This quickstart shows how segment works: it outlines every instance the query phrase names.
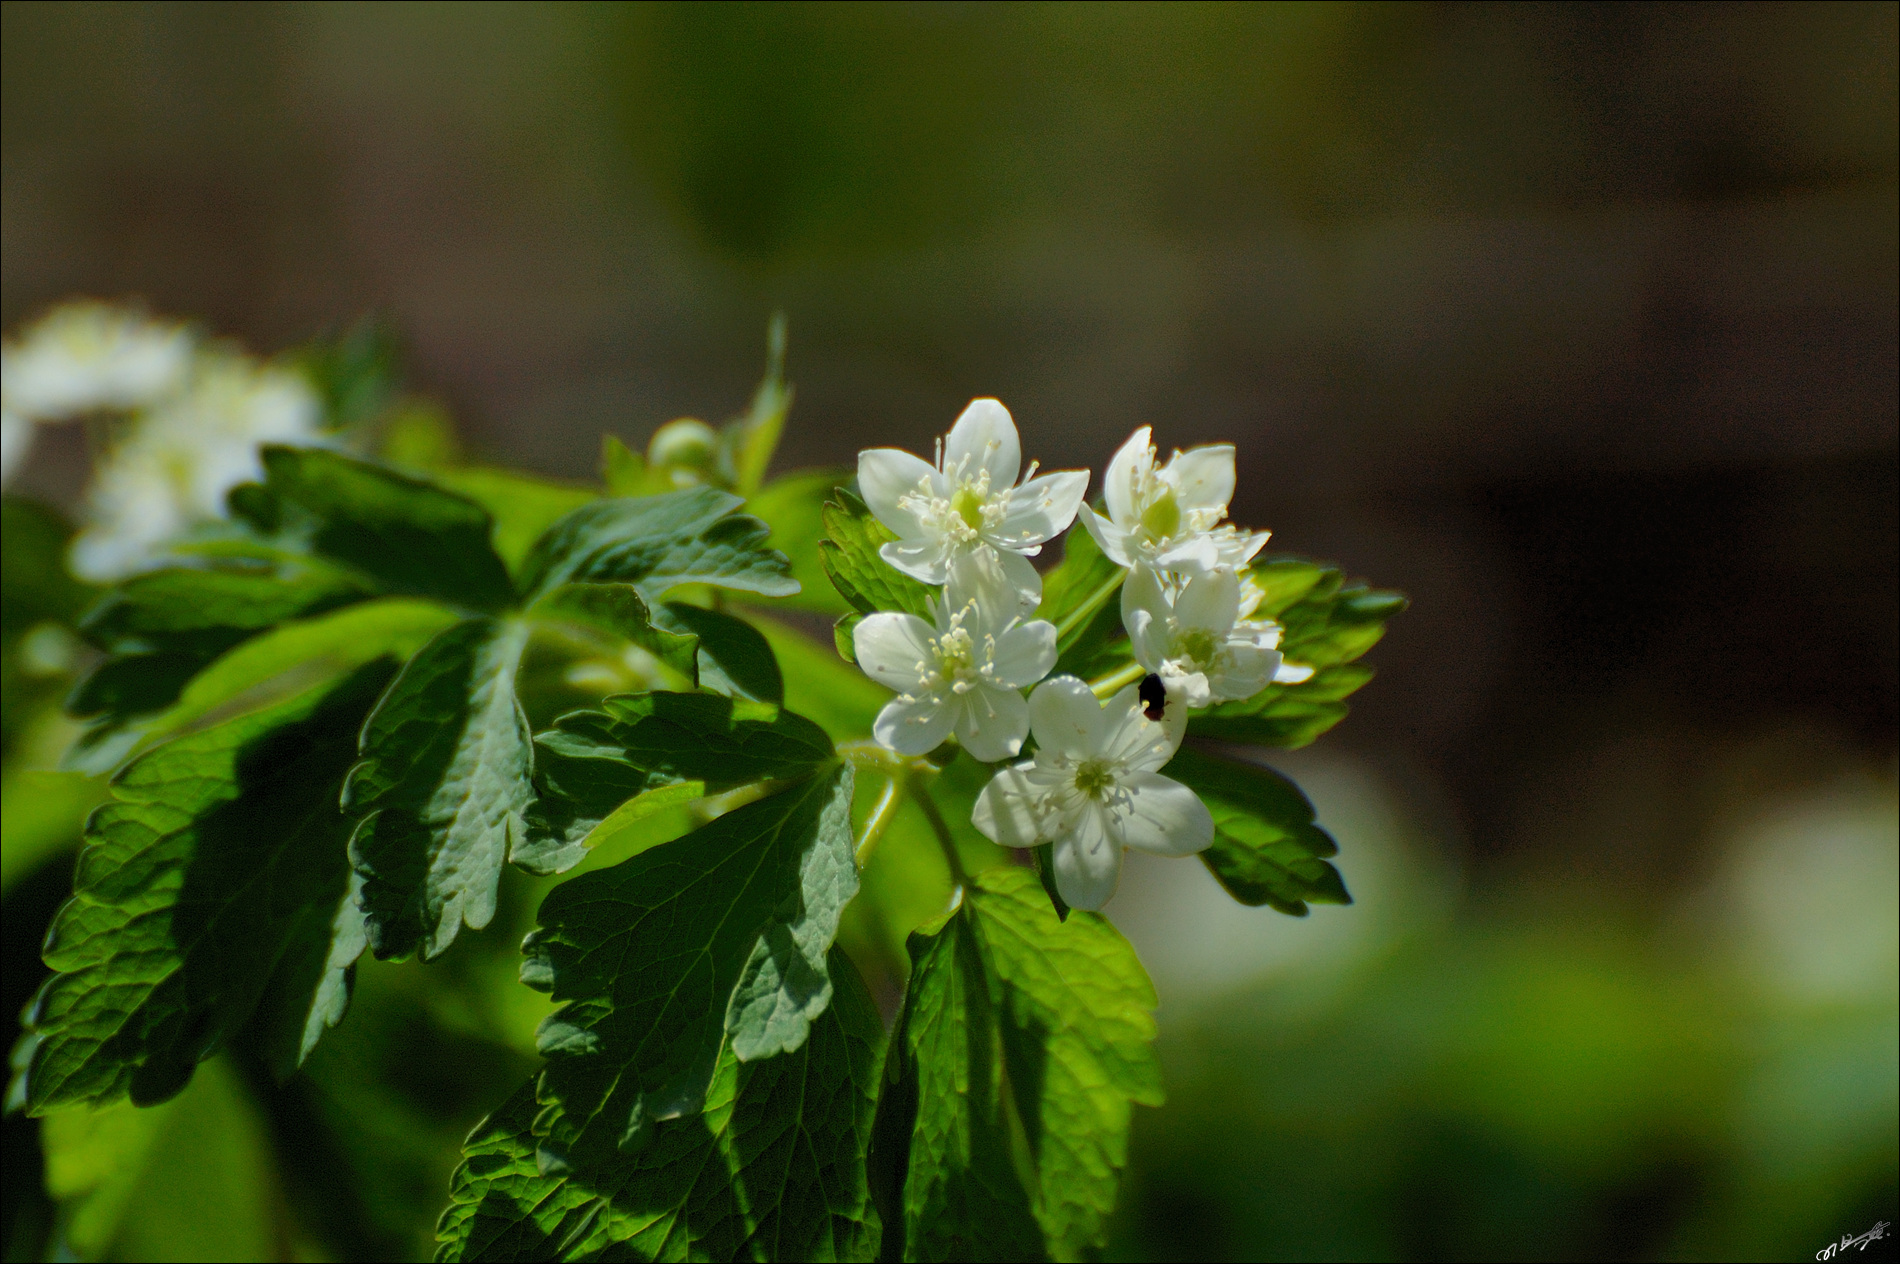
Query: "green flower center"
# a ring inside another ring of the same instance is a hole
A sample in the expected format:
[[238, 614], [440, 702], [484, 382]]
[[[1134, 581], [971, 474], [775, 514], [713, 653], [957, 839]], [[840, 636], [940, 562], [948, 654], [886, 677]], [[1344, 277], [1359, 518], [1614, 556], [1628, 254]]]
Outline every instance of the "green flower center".
[[1104, 760], [1091, 759], [1083, 761], [1076, 768], [1074, 782], [1076, 789], [1090, 798], [1100, 800], [1114, 784], [1115, 779], [1110, 765]]
[[1211, 664], [1221, 648], [1221, 639], [1213, 631], [1203, 628], [1190, 628], [1178, 632], [1171, 640], [1172, 657], [1186, 660], [1199, 665]]
[[1181, 512], [1172, 487], [1164, 487], [1160, 495], [1143, 510], [1140, 521], [1141, 530], [1152, 539], [1163, 540], [1170, 538], [1178, 532], [1181, 524]]
[[954, 494], [951, 500], [951, 508], [971, 530], [980, 530], [984, 524], [984, 512], [985, 499], [971, 484], [963, 484]]
[[971, 673], [975, 665], [975, 652], [972, 636], [958, 626], [942, 636], [938, 643], [938, 671], [947, 680], [954, 681]]

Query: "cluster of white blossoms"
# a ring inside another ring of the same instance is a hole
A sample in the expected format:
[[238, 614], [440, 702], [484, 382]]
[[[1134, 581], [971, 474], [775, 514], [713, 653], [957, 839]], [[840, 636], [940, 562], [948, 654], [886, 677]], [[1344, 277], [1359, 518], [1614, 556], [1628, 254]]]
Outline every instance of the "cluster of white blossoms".
[[[1268, 538], [1224, 523], [1235, 482], [1234, 448], [1218, 444], [1177, 453], [1161, 466], [1144, 426], [1116, 453], [1107, 470], [1102, 515], [1085, 506], [1086, 470], [1022, 478], [1020, 440], [1008, 412], [994, 400], [977, 400], [964, 411], [940, 446], [934, 464], [897, 449], [870, 449], [859, 455], [859, 487], [872, 513], [898, 537], [880, 550], [889, 565], [938, 589], [930, 621], [902, 613], [869, 614], [854, 629], [854, 656], [867, 674], [897, 692], [873, 726], [877, 741], [902, 755], [924, 755], [952, 736], [978, 760], [995, 763], [1015, 758], [1033, 733], [1033, 756], [998, 771], [977, 801], [972, 823], [994, 842], [1022, 849], [1052, 844], [1056, 889], [1073, 908], [1100, 909], [1114, 893], [1126, 847], [1177, 857], [1202, 851], [1213, 839], [1212, 817], [1194, 791], [1160, 773], [1184, 739], [1188, 709], [1251, 696], [1270, 684], [1305, 679], [1311, 671], [1283, 662], [1278, 624], [1254, 617], [1264, 595], [1245, 568]], [[1104, 554], [1127, 571], [1121, 590], [1122, 618], [1139, 668], [1162, 686], [1125, 682], [1103, 703], [1089, 684], [1069, 675], [1045, 679], [1057, 661], [1056, 628], [1031, 616], [1041, 600], [1041, 579], [1028, 559], [1070, 527], [1078, 514]]]
[[193, 528], [226, 515], [225, 495], [237, 484], [261, 478], [260, 445], [323, 443], [321, 406], [309, 382], [298, 372], [261, 363], [226, 346], [204, 343], [186, 326], [154, 320], [135, 309], [82, 301], [55, 309], [5, 346], [0, 391], [4, 404], [4, 478], [9, 480], [31, 450], [36, 426], [104, 415], [112, 424], [86, 497], [85, 525], [73, 542], [70, 563], [76, 575], [106, 583], [165, 563], [169, 544]]

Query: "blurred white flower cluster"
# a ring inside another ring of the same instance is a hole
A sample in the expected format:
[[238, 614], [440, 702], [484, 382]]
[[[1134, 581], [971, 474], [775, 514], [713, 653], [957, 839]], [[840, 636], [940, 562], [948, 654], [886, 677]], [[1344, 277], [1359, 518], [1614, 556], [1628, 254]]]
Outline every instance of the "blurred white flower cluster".
[[4, 346], [4, 371], [0, 378], [4, 449], [0, 481], [10, 481], [31, 451], [37, 426], [80, 420], [101, 420], [94, 475], [86, 494], [84, 525], [71, 546], [70, 565], [81, 578], [106, 583], [165, 563], [168, 545], [195, 527], [226, 516], [225, 496], [233, 486], [263, 476], [258, 447], [268, 443], [311, 444], [322, 442], [320, 400], [303, 374], [259, 361], [228, 346], [203, 341], [187, 326], [153, 319], [135, 308], [87, 301], [57, 307]]
[[[898, 537], [880, 550], [892, 567], [940, 589], [930, 621], [903, 613], [868, 614], [854, 629], [854, 656], [866, 673], [897, 692], [873, 728], [878, 742], [902, 755], [924, 755], [953, 735], [978, 760], [994, 763], [1016, 757], [1033, 732], [1034, 757], [1000, 770], [978, 799], [972, 823], [995, 842], [1023, 849], [1051, 843], [1057, 889], [1072, 907], [1099, 910], [1115, 892], [1125, 847], [1178, 857], [1202, 851], [1213, 839], [1212, 817], [1193, 790], [1161, 774], [1185, 735], [1188, 711], [1311, 676], [1281, 658], [1277, 624], [1254, 617], [1265, 595], [1245, 569], [1267, 539], [1266, 533], [1244, 533], [1224, 521], [1236, 480], [1232, 445], [1195, 448], [1158, 467], [1148, 428], [1139, 429], [1109, 463], [1101, 515], [1084, 505], [1086, 470], [1019, 478], [1022, 450], [1013, 420], [995, 400], [977, 400], [960, 416], [931, 463], [899, 449], [870, 449], [859, 455], [859, 486], [868, 507]], [[1127, 572], [1121, 590], [1122, 617], [1142, 681], [1123, 673], [1092, 685], [1068, 674], [1045, 680], [1058, 658], [1056, 627], [1031, 616], [1043, 586], [1028, 558], [1070, 527], [1078, 514], [1104, 554]]]

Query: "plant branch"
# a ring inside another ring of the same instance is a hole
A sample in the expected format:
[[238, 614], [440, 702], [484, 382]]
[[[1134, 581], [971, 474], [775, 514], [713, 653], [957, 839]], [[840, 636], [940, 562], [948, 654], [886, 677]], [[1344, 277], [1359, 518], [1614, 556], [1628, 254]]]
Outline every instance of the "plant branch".
[[1138, 682], [1147, 674], [1146, 669], [1137, 662], [1131, 662], [1123, 667], [1104, 675], [1089, 683], [1090, 688], [1098, 698], [1107, 698], [1125, 686]]
[[862, 869], [890, 821], [894, 816], [901, 799], [900, 780], [894, 776], [887, 779], [883, 788], [867, 819], [855, 848], [856, 864]]
[[1115, 574], [1080, 604], [1070, 611], [1057, 625], [1057, 639], [1059, 644], [1095, 614], [1102, 604], [1120, 588], [1127, 573], [1118, 568]]
[[908, 789], [923, 812], [939, 842], [954, 881], [960, 886], [968, 886], [971, 877], [965, 869], [948, 826], [937, 806], [923, 787], [913, 782]]

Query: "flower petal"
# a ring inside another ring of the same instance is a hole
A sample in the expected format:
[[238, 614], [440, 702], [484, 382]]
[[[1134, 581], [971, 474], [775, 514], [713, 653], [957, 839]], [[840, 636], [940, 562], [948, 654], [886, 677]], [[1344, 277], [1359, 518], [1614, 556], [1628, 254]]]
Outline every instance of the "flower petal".
[[1207, 674], [1200, 671], [1189, 673], [1164, 668], [1160, 673], [1167, 694], [1171, 697], [1177, 696], [1187, 708], [1198, 708], [1206, 706], [1212, 701], [1212, 691]]
[[1129, 793], [1122, 807], [1110, 813], [1109, 828], [1112, 837], [1123, 845], [1165, 856], [1187, 856], [1203, 850], [1212, 842], [1214, 828], [1209, 809], [1189, 787], [1155, 772], [1136, 772], [1122, 777], [1120, 786]]
[[1031, 610], [1040, 604], [1042, 593], [1042, 578], [1026, 557], [1019, 553], [1008, 551], [993, 551], [1006, 584], [1015, 591], [1024, 611]]
[[1010, 629], [997, 638], [992, 667], [993, 676], [1001, 684], [1014, 689], [1026, 688], [1042, 680], [1054, 666], [1058, 656], [1056, 630], [1053, 624], [1042, 620], [1035, 620]]
[[1101, 807], [1092, 803], [1080, 816], [1072, 832], [1057, 840], [1053, 849], [1057, 889], [1064, 901], [1074, 908], [1096, 912], [1115, 894], [1121, 868], [1122, 848], [1110, 839]]
[[1140, 477], [1153, 468], [1152, 428], [1144, 426], [1137, 429], [1111, 459], [1106, 469], [1102, 489], [1108, 518], [1125, 530], [1133, 529], [1139, 517], [1139, 507], [1135, 504], [1134, 489]]
[[[1208, 681], [1213, 701], [1238, 700], [1251, 697], [1273, 681], [1275, 673], [1281, 662], [1281, 655], [1277, 650], [1264, 648], [1250, 642], [1230, 643], [1219, 664]], [[1189, 706], [1206, 705], [1189, 700]]]
[[1124, 612], [1124, 622], [1129, 632], [1134, 659], [1149, 673], [1159, 673], [1166, 659], [1167, 637], [1165, 621], [1156, 617], [1146, 610], [1138, 609]]
[[1037, 846], [1046, 841], [1040, 835], [1040, 822], [1033, 807], [1040, 794], [1026, 779], [1023, 765], [1000, 770], [980, 794], [972, 814], [972, 823], [984, 836], [1001, 845], [1022, 848]]
[[1235, 572], [1223, 568], [1190, 577], [1174, 603], [1174, 615], [1181, 625], [1211, 630], [1224, 638], [1234, 626], [1239, 612], [1240, 586]]
[[1178, 501], [1183, 511], [1198, 509], [1225, 509], [1233, 495], [1236, 479], [1234, 445], [1216, 444], [1193, 448], [1176, 454], [1169, 463], [1167, 471], [1176, 489]]
[[1060, 471], [1035, 478], [1010, 491], [1006, 515], [993, 535], [994, 542], [1004, 548], [1024, 548], [1048, 541], [1066, 530], [1074, 520], [1085, 495], [1089, 478], [1088, 471]]
[[1022, 695], [1014, 690], [980, 685], [962, 697], [955, 723], [955, 732], [963, 747], [980, 762], [993, 763], [1016, 756], [1029, 730], [1029, 709]]
[[999, 492], [1016, 481], [1022, 463], [1018, 432], [1007, 410], [995, 399], [983, 398], [972, 401], [957, 419], [947, 436], [944, 454], [944, 472], [952, 479], [960, 478], [974, 481], [979, 471], [988, 471], [991, 492]]
[[1163, 568], [1192, 574], [1211, 570], [1222, 563], [1221, 552], [1215, 539], [1207, 533], [1196, 533], [1178, 539], [1156, 557], [1156, 564]]
[[1148, 613], [1157, 624], [1161, 635], [1165, 636], [1173, 609], [1173, 602], [1154, 567], [1139, 563], [1132, 567], [1121, 588], [1120, 597], [1124, 626], [1132, 629], [1132, 620], [1138, 611]]
[[1229, 537], [1221, 539], [1218, 543], [1220, 565], [1237, 568], [1244, 566], [1256, 555], [1270, 538], [1271, 532], [1261, 531], [1252, 533], [1235, 532]]
[[1102, 552], [1118, 565], [1128, 567], [1134, 563], [1128, 544], [1128, 533], [1108, 519], [1101, 516], [1085, 504], [1078, 509], [1078, 518]]
[[1071, 759], [1087, 758], [1094, 754], [1094, 740], [1101, 713], [1100, 704], [1086, 684], [1074, 676], [1064, 675], [1046, 680], [1035, 689], [1029, 700], [1031, 723], [1039, 746], [1043, 749]]
[[942, 744], [951, 733], [958, 708], [945, 703], [938, 695], [930, 694], [919, 697], [901, 696], [890, 701], [880, 712], [873, 725], [873, 735], [880, 744], [900, 754], [913, 756], [925, 754]]
[[921, 618], [900, 612], [879, 612], [867, 616], [853, 629], [853, 650], [858, 665], [871, 678], [901, 693], [915, 691], [934, 672], [937, 657], [934, 630]]
[[1103, 729], [1096, 751], [1100, 756], [1117, 761], [1130, 769], [1152, 771], [1159, 769], [1173, 756], [1185, 734], [1188, 707], [1181, 697], [1171, 692], [1166, 701], [1163, 719], [1159, 722], [1147, 719], [1137, 685], [1129, 685], [1104, 704], [1102, 715]]
[[[966, 622], [973, 635], [1007, 626], [1013, 620], [1031, 613], [1040, 599], [1040, 579], [1036, 580], [1036, 592], [1033, 598], [1023, 592], [1021, 568], [1012, 566], [1003, 560], [1007, 555], [991, 547], [976, 547], [956, 552], [948, 562], [946, 600], [952, 610], [963, 611], [972, 601], [977, 605], [976, 622]], [[1029, 574], [1035, 575], [1033, 566], [1028, 566]]]
[[898, 505], [899, 501], [917, 492], [920, 484], [928, 485], [935, 472], [934, 467], [912, 453], [893, 448], [875, 448], [862, 451], [859, 456], [858, 475], [859, 491], [876, 518], [903, 539], [912, 540], [925, 536], [925, 529], [915, 513]]
[[1310, 666], [1291, 663], [1283, 659], [1273, 675], [1274, 683], [1301, 683], [1311, 678], [1315, 670]]
[[880, 546], [879, 555], [884, 561], [900, 571], [932, 586], [947, 583], [949, 569], [943, 546], [940, 542], [932, 540], [919, 542], [891, 541]]

